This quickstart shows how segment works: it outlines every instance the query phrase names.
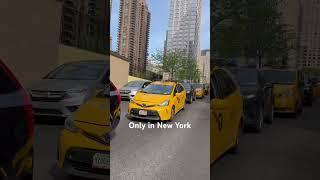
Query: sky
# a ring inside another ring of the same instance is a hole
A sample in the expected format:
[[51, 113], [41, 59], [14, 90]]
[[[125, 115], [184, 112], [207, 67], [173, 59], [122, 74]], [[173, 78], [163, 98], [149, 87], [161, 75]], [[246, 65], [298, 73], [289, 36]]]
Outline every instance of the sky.
[[[150, 55], [154, 53], [158, 50], [163, 50], [166, 31], [168, 27], [169, 11], [169, 6], [170, 0], [147, 0], [148, 7], [151, 14], [150, 36], [149, 43], [149, 53]], [[210, 0], [202, 0], [201, 28], [200, 29], [200, 49], [210, 49]], [[115, 51], [117, 50], [118, 20], [119, 16], [120, 0], [112, 0], [111, 24], [112, 46], [112, 50]]]

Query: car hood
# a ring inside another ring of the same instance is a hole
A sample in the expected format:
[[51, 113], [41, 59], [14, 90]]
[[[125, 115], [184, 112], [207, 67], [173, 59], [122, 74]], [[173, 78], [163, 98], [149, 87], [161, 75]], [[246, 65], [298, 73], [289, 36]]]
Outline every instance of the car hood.
[[81, 89], [87, 89], [93, 86], [95, 86], [94, 85], [96, 81], [90, 80], [69, 80], [51, 79], [43, 79], [33, 83], [28, 89], [30, 90], [47, 91], [64, 91], [76, 89], [76, 90]]
[[166, 95], [152, 94], [142, 93], [140, 92], [136, 94], [133, 100], [137, 102], [142, 102], [155, 104], [159, 104], [169, 99], [170, 95]]
[[99, 98], [95, 97], [89, 100], [78, 109], [74, 115], [74, 119], [76, 123], [77, 127], [78, 127], [87, 132], [98, 136], [102, 136], [111, 130], [110, 113], [110, 103], [109, 98]]
[[138, 87], [123, 87], [119, 89], [122, 90], [126, 90], [129, 91], [142, 89]]

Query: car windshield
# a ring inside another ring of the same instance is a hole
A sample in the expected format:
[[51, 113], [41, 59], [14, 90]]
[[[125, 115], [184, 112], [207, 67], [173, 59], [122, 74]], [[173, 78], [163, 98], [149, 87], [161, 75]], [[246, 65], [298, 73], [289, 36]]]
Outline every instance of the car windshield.
[[124, 87], [142, 87], [144, 83], [144, 81], [130, 81], [132, 82], [128, 82]]
[[76, 63], [66, 64], [59, 67], [59, 68], [55, 70], [46, 77], [48, 79], [55, 79], [74, 80], [95, 80], [99, 79], [104, 71], [106, 65], [102, 63], [101, 64], [97, 63], [89, 63], [85, 62], [87, 63]]
[[264, 71], [265, 78], [267, 82], [273, 83], [286, 84], [294, 83], [296, 80], [295, 72], [293, 71], [287, 71], [271, 70], [268, 70]]
[[191, 89], [191, 85], [187, 83], [184, 83], [182, 84], [187, 91], [190, 91]]
[[194, 86], [193, 84], [194, 88], [203, 88], [203, 84], [194, 84]]
[[235, 80], [236, 79], [240, 86], [243, 85], [253, 85], [257, 84], [257, 80], [258, 72], [256, 69], [232, 69], [231, 71], [234, 76]]
[[168, 85], [156, 84], [151, 84], [149, 85], [140, 92], [151, 94], [155, 94], [170, 95], [172, 91], [173, 87], [172, 85]]

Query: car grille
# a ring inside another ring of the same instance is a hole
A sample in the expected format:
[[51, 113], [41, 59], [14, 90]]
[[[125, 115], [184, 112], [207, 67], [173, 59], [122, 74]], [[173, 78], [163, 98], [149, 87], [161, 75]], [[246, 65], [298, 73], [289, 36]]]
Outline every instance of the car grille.
[[92, 168], [93, 157], [95, 153], [105, 153], [110, 154], [110, 152], [103, 152], [94, 150], [82, 149], [71, 149], [67, 154], [66, 158], [73, 168], [80, 171], [85, 171], [87, 172], [101, 174], [106, 175], [110, 174], [110, 170], [102, 169], [98, 169]]
[[120, 93], [123, 94], [129, 94], [131, 92], [128, 90], [120, 90]]
[[58, 102], [62, 100], [65, 97], [66, 93], [65, 91], [31, 91], [31, 95], [32, 101], [36, 101], [51, 102]]
[[[152, 117], [159, 117], [159, 115], [157, 111], [149, 110], [147, 110], [147, 116]], [[139, 110], [141, 109], [133, 109], [131, 110], [131, 114], [132, 114], [136, 116], [141, 116], [139, 114]]]

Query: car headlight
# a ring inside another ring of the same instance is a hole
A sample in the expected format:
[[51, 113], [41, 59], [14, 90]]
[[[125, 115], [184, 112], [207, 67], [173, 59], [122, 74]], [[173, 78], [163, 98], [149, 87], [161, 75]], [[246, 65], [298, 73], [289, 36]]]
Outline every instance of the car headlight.
[[74, 132], [78, 130], [78, 128], [75, 124], [73, 116], [69, 116], [71, 117], [66, 118], [64, 126], [65, 128], [66, 129], [70, 131]]
[[138, 90], [131, 90], [131, 94], [134, 95], [136, 95], [137, 91]]
[[163, 102], [158, 105], [160, 106], [164, 107], [162, 106], [168, 106], [169, 104], [169, 100], [167, 100]]
[[80, 90], [73, 90], [67, 91], [67, 93], [66, 98], [70, 98], [82, 96], [86, 94], [87, 90], [88, 89], [84, 89]]

